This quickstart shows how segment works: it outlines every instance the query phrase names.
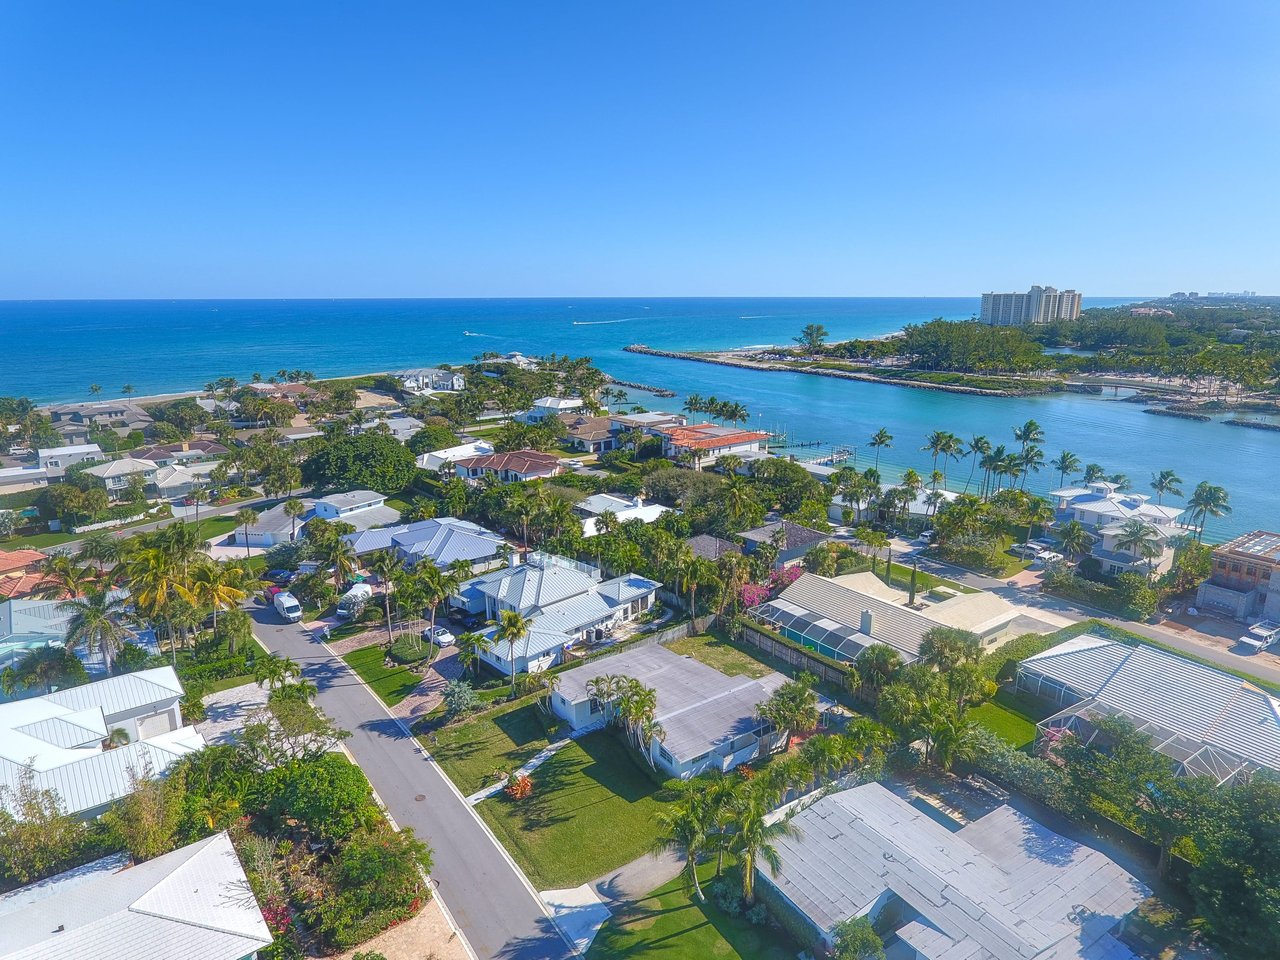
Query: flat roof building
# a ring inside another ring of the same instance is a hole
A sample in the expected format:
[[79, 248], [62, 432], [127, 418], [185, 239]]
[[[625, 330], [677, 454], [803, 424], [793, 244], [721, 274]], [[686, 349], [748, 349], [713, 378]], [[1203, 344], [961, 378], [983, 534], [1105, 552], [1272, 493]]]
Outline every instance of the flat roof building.
[[1075, 320], [1080, 316], [1081, 296], [1076, 290], [1060, 291], [1053, 287], [1042, 287], [1034, 284], [1027, 293], [983, 293], [981, 303], [981, 321], [992, 325], [1015, 326], [1046, 323], [1057, 320]]

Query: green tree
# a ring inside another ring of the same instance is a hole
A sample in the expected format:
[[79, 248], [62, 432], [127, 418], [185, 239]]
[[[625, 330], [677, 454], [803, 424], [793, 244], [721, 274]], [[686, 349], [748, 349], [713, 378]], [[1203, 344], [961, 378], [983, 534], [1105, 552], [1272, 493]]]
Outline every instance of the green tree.
[[1183, 492], [1181, 488], [1182, 479], [1172, 470], [1166, 469], [1153, 474], [1151, 484], [1152, 489], [1157, 493], [1157, 504], [1162, 504], [1163, 496], [1167, 494], [1173, 496], [1182, 496]]
[[507, 644], [510, 667], [511, 693], [515, 697], [516, 657], [516, 643], [522, 640], [526, 642], [526, 654], [527, 652], [527, 641], [532, 624], [530, 619], [513, 610], [502, 610], [498, 625], [494, 638], [495, 642]]
[[941, 626], [932, 628], [923, 635], [920, 648], [920, 660], [944, 673], [962, 664], [976, 663], [982, 654], [981, 638], [976, 634], [957, 628]]
[[742, 876], [743, 900], [752, 905], [755, 899], [755, 873], [760, 863], [767, 866], [775, 877], [781, 868], [781, 858], [775, 844], [778, 839], [798, 836], [798, 831], [788, 817], [768, 822], [769, 806], [759, 789], [753, 789], [749, 783], [742, 789], [733, 807], [732, 818], [734, 826], [729, 848], [738, 858]]
[[1219, 518], [1232, 512], [1229, 495], [1225, 488], [1203, 481], [1198, 484], [1188, 502], [1189, 515], [1197, 522], [1197, 542], [1201, 542], [1208, 517]]
[[256, 524], [259, 516], [258, 512], [247, 506], [237, 511], [234, 516], [235, 526], [241, 530], [244, 540], [246, 561], [250, 558], [249, 528]]
[[119, 838], [137, 864], [175, 850], [178, 845], [178, 830], [182, 817], [185, 793], [185, 784], [180, 770], [174, 770], [165, 778], [156, 777], [148, 765], [140, 770], [130, 767], [126, 770], [131, 791], [103, 815], [103, 820]]
[[85, 595], [60, 602], [57, 609], [69, 615], [65, 636], [66, 645], [72, 649], [83, 644], [88, 650], [102, 653], [106, 669], [110, 671], [114, 656], [130, 633], [124, 625], [127, 600], [125, 595], [104, 585], [91, 589]]
[[373, 825], [379, 817], [369, 782], [361, 770], [341, 755], [331, 753], [309, 762], [294, 761], [270, 771], [254, 781], [254, 807], [278, 824], [293, 820], [317, 838], [330, 841], [344, 840], [359, 828]]
[[34, 772], [30, 767], [20, 767], [16, 784], [0, 784], [0, 851], [0, 875], [24, 884], [43, 878], [58, 871], [86, 837], [87, 825], [84, 821], [66, 814], [57, 791], [37, 787]]
[[868, 917], [864, 916], [849, 917], [837, 924], [833, 930], [834, 938], [834, 948], [831, 960], [884, 960], [885, 956], [884, 944]]
[[713, 808], [699, 782], [681, 781], [678, 797], [674, 802], [663, 806], [656, 816], [657, 838], [654, 843], [655, 852], [675, 851], [683, 857], [684, 868], [698, 902], [706, 902], [697, 874], [698, 859], [707, 850], [714, 825]]
[[805, 326], [799, 335], [793, 338], [794, 342], [804, 346], [811, 354], [820, 352], [829, 335], [824, 325], [819, 323], [810, 323]]
[[797, 679], [787, 681], [772, 694], [769, 699], [757, 707], [757, 716], [773, 725], [777, 735], [782, 737], [784, 751], [789, 748], [792, 735], [797, 732], [805, 733], [816, 728], [819, 719], [817, 694], [813, 688], [813, 676], [802, 673]]
[[323, 440], [301, 466], [303, 481], [319, 489], [332, 490], [370, 489], [390, 496], [401, 491], [412, 483], [417, 469], [414, 454], [388, 434], [371, 431], [355, 436], [341, 436], [331, 440]]
[[876, 452], [875, 461], [875, 471], [879, 471], [880, 454], [881, 448], [888, 448], [892, 447], [893, 435], [889, 433], [886, 429], [882, 427], [870, 438], [869, 445], [874, 448]]

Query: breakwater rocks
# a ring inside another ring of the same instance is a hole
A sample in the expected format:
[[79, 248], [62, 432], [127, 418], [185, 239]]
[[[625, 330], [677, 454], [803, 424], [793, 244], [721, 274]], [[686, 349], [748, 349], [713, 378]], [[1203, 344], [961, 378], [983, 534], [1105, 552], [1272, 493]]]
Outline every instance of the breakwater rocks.
[[613, 385], [647, 392], [655, 396], [662, 398], [670, 398], [676, 396], [676, 392], [672, 390], [640, 383], [622, 380], [606, 375], [607, 381]]
[[1211, 417], [1205, 414], [1182, 411], [1155, 407], [1151, 407], [1142, 412], [1150, 414], [1175, 418], [1200, 422], [1207, 422], [1211, 420]]
[[1272, 422], [1246, 419], [1228, 419], [1223, 422], [1230, 425], [1257, 429], [1275, 431], [1280, 431], [1280, 424]]
[[818, 368], [799, 368], [786, 363], [759, 361], [743, 358], [654, 349], [642, 344], [630, 344], [623, 349], [627, 352], [769, 372], [780, 372], [860, 381], [873, 383], [944, 392], [1004, 397], [1019, 396], [1016, 392], [951, 384], [940, 384], [882, 377], [869, 374]]

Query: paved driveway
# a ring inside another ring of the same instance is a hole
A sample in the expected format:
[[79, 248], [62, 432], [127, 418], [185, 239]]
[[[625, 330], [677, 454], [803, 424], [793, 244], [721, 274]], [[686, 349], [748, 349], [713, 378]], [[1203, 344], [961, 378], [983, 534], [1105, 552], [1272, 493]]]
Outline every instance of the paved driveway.
[[302, 625], [281, 623], [273, 610], [255, 606], [250, 609], [257, 636], [271, 651], [292, 658], [302, 666], [304, 676], [318, 687], [317, 704], [341, 727], [353, 733], [345, 743], [400, 826], [413, 828], [434, 850], [434, 878], [443, 900], [481, 960], [565, 960], [574, 955], [544, 912], [542, 904], [441, 770], [360, 682], [344, 662], [332, 656]]

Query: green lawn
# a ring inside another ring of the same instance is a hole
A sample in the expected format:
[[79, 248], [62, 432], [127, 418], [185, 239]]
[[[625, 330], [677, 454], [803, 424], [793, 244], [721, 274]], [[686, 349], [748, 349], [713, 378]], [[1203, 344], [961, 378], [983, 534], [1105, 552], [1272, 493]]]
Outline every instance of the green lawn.
[[[438, 733], [436, 742], [427, 744], [430, 751], [462, 793], [468, 795], [493, 782], [495, 771], [509, 771], [517, 769], [548, 745], [543, 719], [545, 715], [535, 702], [525, 700], [474, 720], [445, 728]], [[506, 693], [505, 687], [496, 693]]]
[[387, 706], [394, 706], [403, 700], [421, 682], [421, 678], [406, 667], [394, 667], [389, 669], [384, 666], [384, 651], [380, 645], [376, 644], [350, 652], [342, 659], [368, 684]]
[[633, 750], [610, 732], [600, 731], [571, 742], [533, 772], [534, 795], [525, 802], [513, 802], [502, 793], [477, 805], [476, 809], [539, 890], [577, 887], [649, 852], [656, 836], [655, 816], [664, 803], [659, 798], [661, 791]]
[[1025, 716], [996, 701], [991, 701], [970, 708], [967, 714], [968, 718], [983, 726], [1015, 748], [1020, 749], [1034, 742], [1036, 735], [1036, 724]]
[[[731, 917], [710, 903], [700, 905], [693, 898], [683, 874], [636, 903], [632, 909], [610, 920], [599, 932], [587, 956], [587, 960], [616, 960], [633, 957], [658, 960], [703, 960], [709, 958], [724, 960], [792, 960], [802, 949], [783, 930], [752, 925], [742, 917]], [[714, 876], [714, 863], [708, 863], [699, 868], [700, 881], [705, 885]]]
[[771, 672], [772, 668], [747, 651], [743, 646], [726, 637], [703, 634], [667, 642], [664, 646], [676, 653], [689, 656], [730, 676], [744, 675], [753, 678], [759, 678]]
[[201, 538], [206, 540], [215, 536], [224, 536], [230, 534], [237, 524], [233, 516], [214, 516], [212, 517], [202, 517], [198, 524], [199, 534]]

